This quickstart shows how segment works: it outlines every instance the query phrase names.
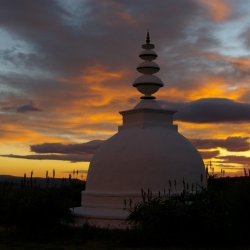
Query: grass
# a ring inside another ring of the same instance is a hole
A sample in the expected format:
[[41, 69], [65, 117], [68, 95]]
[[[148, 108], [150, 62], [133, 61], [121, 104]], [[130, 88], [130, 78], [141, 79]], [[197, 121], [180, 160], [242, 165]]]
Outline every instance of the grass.
[[[51, 239], [39, 239], [27, 236], [25, 237], [14, 230], [5, 230], [2, 226], [0, 229], [0, 250], [5, 250], [16, 249], [20, 250], [25, 249], [39, 250], [43, 249], [50, 250], [95, 250], [137, 250], [154, 250], [158, 249], [165, 250], [223, 250], [227, 249], [234, 250], [250, 250], [250, 245], [241, 245], [240, 243], [236, 246], [228, 246], [224, 247], [214, 246], [205, 246], [201, 243], [197, 245], [189, 244], [185, 242], [177, 242], [176, 245], [171, 244], [168, 246], [161, 247], [157, 246], [144, 246], [138, 247], [132, 246], [128, 246], [129, 242], [123, 242], [129, 240], [133, 240], [134, 234], [130, 235], [126, 231], [122, 237], [122, 231], [116, 230], [111, 230], [91, 228], [71, 228], [67, 227], [58, 230], [58, 233], [55, 233]], [[210, 239], [211, 242], [214, 239]]]
[[57, 241], [49, 243], [34, 242], [30, 242], [22, 240], [11, 240], [8, 242], [0, 243], [0, 249], [3, 250], [17, 249], [20, 250], [40, 250], [44, 249], [49, 250], [102, 250], [137, 250], [135, 249], [142, 250], [154, 250], [158, 249], [167, 250], [222, 250], [228, 249], [233, 250], [249, 250], [250, 246], [226, 247], [227, 248], [219, 247], [209, 247], [195, 246], [197, 247], [189, 246], [177, 247], [173, 246], [165, 247], [132, 247], [116, 246], [112, 245], [112, 242], [100, 240], [94, 239], [96, 240], [91, 240], [83, 244], [79, 245], [74, 244], [66, 241]]
[[[222, 250], [226, 249], [237, 250], [250, 250], [250, 244], [248, 240], [250, 233], [250, 176], [243, 178], [209, 178], [209, 188], [197, 193], [186, 190], [181, 195], [166, 199], [165, 198], [151, 199], [135, 206], [130, 217], [132, 222], [138, 222], [139, 227], [132, 230], [99, 229], [85, 224], [82, 228], [74, 228], [60, 224], [61, 218], [67, 218], [68, 207], [80, 203], [80, 192], [85, 184], [77, 181], [72, 180], [59, 186], [40, 188], [24, 184], [18, 188], [6, 183], [0, 185], [0, 225], [0, 249], [52, 249], [56, 250], [81, 249], [87, 250], [91, 249], [126, 250], [133, 249], [152, 250], [156, 249], [171, 250]], [[63, 203], [68, 200], [67, 204]]]

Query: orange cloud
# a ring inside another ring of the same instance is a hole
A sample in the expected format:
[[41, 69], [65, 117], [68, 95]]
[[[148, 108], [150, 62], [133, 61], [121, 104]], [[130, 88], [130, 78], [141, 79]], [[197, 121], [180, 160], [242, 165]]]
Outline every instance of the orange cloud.
[[86, 71], [88, 72], [87, 74], [78, 78], [78, 79], [82, 80], [81, 79], [89, 83], [95, 83], [93, 84], [102, 83], [111, 80], [116, 80], [116, 81], [122, 77], [122, 73], [120, 72], [115, 72], [109, 71], [106, 67], [99, 64], [96, 65], [96, 66], [88, 68]]
[[250, 126], [247, 126], [248, 123], [233, 123], [223, 124], [225, 123], [216, 124], [216, 128], [214, 124], [195, 124], [183, 122], [177, 122], [175, 123], [180, 124], [180, 127], [183, 127], [183, 133], [185, 133], [185, 131], [192, 131], [192, 130], [197, 133], [197, 136], [191, 136], [193, 137], [187, 136], [190, 138], [207, 138], [211, 137], [219, 139], [221, 139], [225, 138], [229, 136], [238, 137], [236, 136], [241, 136], [243, 137], [250, 134]]
[[200, 55], [200, 56], [204, 56], [205, 54], [205, 57], [211, 60], [217, 60], [226, 61], [230, 63], [235, 67], [240, 70], [244, 71], [248, 71], [249, 73], [250, 67], [250, 58], [248, 57], [235, 57], [225, 56], [221, 54], [214, 52], [208, 52], [210, 53], [205, 53]]
[[229, 99], [236, 100], [240, 98], [246, 91], [246, 86], [235, 86], [234, 88], [230, 88], [231, 86], [229, 82], [225, 78], [218, 76], [214, 76], [210, 75], [212, 76], [206, 77], [203, 80], [202, 75], [200, 81], [195, 88], [186, 89], [182, 89], [173, 87], [166, 87], [159, 91], [159, 95], [157, 92], [157, 99], [161, 99], [169, 101], [175, 101], [180, 100], [191, 101], [203, 98], [213, 98], [224, 97]]
[[[3, 124], [5, 125], [1, 127], [1, 138], [0, 143], [10, 142], [27, 143], [41, 143], [45, 141], [48, 142], [58, 141], [62, 142], [66, 141], [62, 137], [56, 134], [47, 134], [43, 132], [41, 127], [41, 132], [34, 127], [36, 127], [33, 123], [33, 127], [30, 126], [30, 124], [21, 123], [19, 124]], [[48, 121], [46, 125], [50, 126]], [[47, 130], [50, 128], [46, 128]]]
[[208, 10], [210, 16], [214, 21], [218, 22], [222, 22], [228, 19], [230, 16], [232, 12], [232, 10], [229, 4], [229, 3], [224, 0], [196, 0], [196, 1], [201, 3], [204, 5], [205, 5]]
[[242, 71], [244, 71], [249, 72], [250, 70], [250, 58], [241, 57], [241, 58], [226, 57], [229, 62], [233, 64], [236, 68]]

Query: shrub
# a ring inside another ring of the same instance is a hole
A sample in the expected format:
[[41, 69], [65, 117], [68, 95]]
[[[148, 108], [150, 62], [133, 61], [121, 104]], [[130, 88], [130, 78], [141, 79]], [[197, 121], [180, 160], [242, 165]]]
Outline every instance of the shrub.
[[185, 188], [181, 194], [177, 194], [145, 200], [145, 198], [131, 209], [127, 221], [135, 228], [143, 231], [147, 234], [146, 241], [151, 242], [158, 242], [162, 244], [173, 241], [178, 241], [193, 242], [195, 237], [196, 243], [205, 242], [212, 238], [214, 243], [231, 243], [246, 240], [250, 232], [250, 180], [248, 177], [236, 178], [212, 178], [214, 179], [208, 181], [209, 184], [207, 188], [201, 188], [196, 192], [188, 191]]

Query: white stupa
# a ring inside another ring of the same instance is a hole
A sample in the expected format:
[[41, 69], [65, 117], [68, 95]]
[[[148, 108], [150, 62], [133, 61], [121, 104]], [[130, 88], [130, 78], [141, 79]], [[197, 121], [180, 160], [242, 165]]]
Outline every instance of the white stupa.
[[[138, 57], [145, 61], [138, 65], [137, 71], [143, 74], [134, 81], [133, 85], [137, 90], [143, 94], [140, 101], [133, 109], [119, 112], [123, 117], [123, 124], [118, 128], [118, 132], [104, 143], [101, 146], [94, 155], [91, 161], [87, 177], [86, 190], [82, 192], [82, 200], [81, 207], [74, 208], [74, 212], [76, 216], [76, 224], [80, 225], [87, 221], [100, 227], [126, 227], [123, 222], [130, 212], [126, 209], [138, 202], [142, 201], [142, 190], [152, 192], [152, 196], [158, 196], [160, 191], [161, 194], [176, 193], [183, 192], [183, 181], [190, 187], [197, 184], [204, 186], [206, 185], [204, 164], [200, 154], [192, 144], [183, 136], [177, 131], [177, 125], [173, 125], [173, 115], [175, 111], [163, 109], [157, 102], [152, 94], [156, 93], [164, 85], [160, 79], [154, 75], [160, 70], [159, 66], [152, 61], [157, 58], [157, 54], [153, 51], [154, 45], [150, 43], [149, 32], [147, 36], [146, 44], [142, 45], [143, 50]], [[173, 186], [176, 181], [176, 188]], [[171, 188], [169, 182], [172, 182]]]

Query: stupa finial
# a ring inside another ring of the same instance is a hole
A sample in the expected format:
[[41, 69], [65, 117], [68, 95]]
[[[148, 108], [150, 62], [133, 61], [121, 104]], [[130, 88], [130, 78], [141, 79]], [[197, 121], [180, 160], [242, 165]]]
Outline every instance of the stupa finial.
[[147, 36], [146, 43], [149, 44], [150, 44], [150, 40], [149, 29], [147, 31]]
[[137, 67], [137, 71], [143, 75], [138, 77], [134, 82], [132, 86], [136, 87], [139, 92], [143, 94], [144, 95], [140, 98], [143, 99], [155, 99], [155, 97], [151, 95], [155, 93], [156, 93], [160, 87], [163, 87], [164, 85], [161, 80], [161, 79], [153, 75], [156, 73], [160, 70], [159, 66], [155, 63], [151, 61], [155, 60], [157, 58], [157, 54], [151, 49], [154, 49], [154, 45], [150, 43], [150, 42], [149, 29], [147, 32], [147, 37], [146, 44], [143, 44], [142, 47], [145, 50], [141, 52], [139, 56], [144, 62], [140, 63]]

